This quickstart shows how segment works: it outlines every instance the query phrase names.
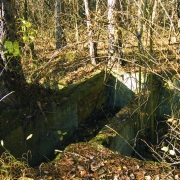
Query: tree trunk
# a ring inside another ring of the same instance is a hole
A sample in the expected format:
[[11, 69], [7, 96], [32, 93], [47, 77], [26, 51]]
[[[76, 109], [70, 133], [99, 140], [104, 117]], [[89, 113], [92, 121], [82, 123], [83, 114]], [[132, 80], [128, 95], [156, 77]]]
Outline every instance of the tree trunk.
[[89, 46], [90, 50], [89, 48], [90, 52], [91, 64], [96, 65], [96, 61], [95, 59], [97, 55], [97, 43], [93, 41], [94, 30], [93, 30], [94, 28], [92, 22], [90, 11], [89, 7], [89, 3], [88, 0], [84, 0], [85, 7], [85, 11], [87, 19], [87, 27], [89, 39], [89, 44], [90, 48]]
[[28, 5], [27, 0], [24, 0], [24, 14], [23, 12], [24, 18], [27, 22], [28, 20]]
[[21, 64], [20, 59], [20, 57], [12, 57], [8, 59], [6, 57], [4, 54], [5, 49], [4, 48], [4, 44], [6, 40], [13, 42], [16, 40], [18, 41], [17, 37], [16, 30], [14, 15], [14, 7], [13, 0], [1, 0], [0, 3], [0, 56], [1, 54], [0, 61], [1, 66], [0, 69], [0, 75], [4, 74], [3, 75], [3, 77], [8, 77], [18, 78], [22, 80], [23, 82], [25, 79], [23, 73]]
[[56, 0], [56, 11], [55, 9], [56, 13], [56, 49], [59, 49], [67, 44], [64, 32], [63, 33], [63, 28], [61, 22], [61, 18], [60, 14], [61, 16], [61, 11], [63, 8], [63, 3], [62, 5], [63, 1], [61, 0]]
[[[147, 0], [138, 0], [136, 3], [138, 9], [137, 14], [138, 19], [137, 26], [136, 35], [138, 42], [138, 48], [139, 54], [143, 53], [144, 47], [142, 41], [143, 29], [145, 14], [147, 2]], [[138, 60], [139, 62], [139, 83], [138, 81], [139, 89], [138, 106], [138, 119], [137, 126], [141, 133], [140, 137], [141, 136], [143, 136], [144, 131], [141, 130], [144, 128], [144, 122], [142, 114], [142, 106], [141, 108], [142, 100], [141, 92], [142, 88], [142, 70], [141, 68], [142, 64], [142, 60], [140, 56]], [[138, 144], [138, 148], [140, 148], [139, 146]]]
[[180, 28], [180, 0], [177, 0], [177, 8], [176, 12], [177, 10], [178, 22], [178, 28]]
[[[138, 42], [138, 49], [140, 55], [144, 49], [143, 43], [142, 40], [143, 32], [144, 20], [146, 16], [147, 6], [147, 0], [138, 0], [137, 4], [138, 12], [138, 16], [137, 14], [138, 19], [138, 23], [137, 30], [136, 34]], [[142, 87], [141, 80], [141, 70], [142, 60], [140, 56], [139, 58], [139, 65], [140, 63], [139, 70], [139, 94], [141, 91], [141, 85]]]
[[56, 0], [56, 49], [62, 48], [61, 47], [61, 34], [62, 36], [61, 25], [60, 14], [61, 4], [61, 0]]
[[[6, 31], [5, 21], [5, 17], [4, 4], [2, 1], [0, 4], [0, 53], [2, 62], [0, 63], [2, 63], [2, 67], [6, 68], [7, 64], [4, 52], [5, 50], [3, 46], [6, 38], [6, 33], [7, 29]], [[1, 74], [1, 73], [3, 70], [4, 69], [0, 69], [1, 72], [0, 71], [0, 76]]]
[[109, 21], [108, 30], [108, 53], [109, 57], [108, 62], [109, 66], [110, 64], [114, 65], [114, 64], [117, 60], [119, 65], [122, 57], [122, 34], [117, 17], [117, 10], [120, 10], [120, 5], [119, 5], [117, 0], [108, 0], [108, 23]]
[[152, 56], [153, 50], [153, 36], [154, 22], [156, 14], [157, 0], [154, 0], [150, 8], [150, 17], [151, 15], [150, 19], [151, 17], [150, 24], [150, 28], [149, 29], [150, 33], [149, 31], [150, 37], [149, 36], [150, 40], [149, 38], [150, 41], [150, 53]]
[[76, 41], [78, 44], [79, 40], [79, 36], [78, 23], [78, 10], [79, 12], [78, 1], [77, 0], [73, 0], [72, 4], [73, 2], [73, 10], [74, 18], [75, 28], [76, 34], [75, 32], [76, 37]]
[[138, 16], [137, 14], [138, 20], [137, 33], [136, 33], [138, 41], [138, 44], [139, 52], [142, 44], [142, 40], [143, 28], [143, 22], [144, 24], [143, 17], [143, 4], [141, 0], [138, 0], [137, 7], [138, 5]]
[[[151, 109], [152, 111], [150, 119], [151, 123], [151, 141], [154, 142], [155, 140], [155, 116], [156, 112], [155, 110], [156, 108], [154, 103], [155, 101], [155, 97], [156, 97], [154, 93], [156, 92], [154, 92], [153, 81], [153, 75], [151, 72], [150, 77], [150, 93], [151, 91], [150, 99]], [[150, 30], [150, 58], [154, 57], [153, 56], [153, 37], [154, 21], [156, 13], [157, 1], [158, 0], [154, 0], [150, 8], [150, 16], [151, 16], [149, 32]], [[150, 68], [153, 69], [153, 63], [154, 62], [150, 61]]]

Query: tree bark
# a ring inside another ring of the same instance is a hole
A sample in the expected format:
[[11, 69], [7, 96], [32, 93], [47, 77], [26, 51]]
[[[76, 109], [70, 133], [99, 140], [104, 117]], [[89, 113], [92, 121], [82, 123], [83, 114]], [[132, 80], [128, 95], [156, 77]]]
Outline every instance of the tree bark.
[[[4, 4], [2, 1], [0, 4], [0, 53], [2, 62], [1, 62], [3, 67], [6, 67], [7, 65], [7, 64], [4, 52], [5, 50], [3, 46], [6, 38], [6, 32], [7, 34], [6, 30], [7, 32], [5, 25], [5, 17]], [[1, 68], [0, 70], [2, 71], [3, 69]]]
[[62, 5], [63, 2], [60, 0], [56, 0], [56, 11], [55, 9], [56, 13], [56, 49], [59, 49], [65, 45], [66, 45], [66, 40], [65, 35], [63, 31], [63, 28], [61, 23], [61, 19], [60, 14], [61, 16], [61, 10], [63, 6]]
[[62, 34], [61, 27], [60, 12], [61, 4], [61, 0], [56, 0], [56, 49], [62, 48], [61, 47], [61, 36]]
[[84, 0], [85, 7], [85, 11], [87, 19], [87, 27], [89, 39], [89, 46], [91, 47], [89, 47], [91, 62], [91, 64], [96, 65], [96, 61], [95, 59], [97, 55], [97, 43], [93, 41], [94, 30], [93, 30], [94, 28], [92, 22], [90, 11], [89, 4], [88, 0]]
[[[0, 70], [0, 74], [1, 76], [3, 71], [3, 75], [11, 77], [21, 78], [19, 79], [24, 80], [24, 77], [21, 64], [20, 62], [20, 58], [16, 57], [17, 58], [13, 57], [7, 60], [4, 54], [5, 49], [4, 48], [4, 44], [6, 40], [13, 42], [16, 40], [18, 40], [17, 38], [15, 22], [14, 15], [14, 7], [13, 0], [1, 0], [0, 3], [0, 51], [1, 59], [0, 57], [1, 65]], [[6, 68], [6, 72], [4, 72], [4, 71]]]
[[108, 60], [108, 64], [110, 65], [112, 64], [113, 66], [116, 62], [117, 61], [119, 66], [120, 62], [122, 65], [122, 34], [117, 17], [117, 11], [120, 10], [120, 5], [119, 5], [117, 0], [108, 0], [108, 23], [109, 21], [108, 28], [108, 56], [109, 56]]
[[28, 7], [27, 0], [24, 0], [24, 14], [23, 12], [24, 18], [27, 22], [28, 20]]
[[[151, 91], [150, 99], [150, 103], [152, 112], [150, 117], [151, 125], [151, 141], [154, 142], [155, 142], [155, 134], [154, 136], [155, 128], [155, 118], [156, 110], [155, 112], [156, 107], [155, 102], [155, 97], [156, 97], [154, 93], [156, 92], [154, 92], [153, 81], [153, 75], [151, 72], [150, 77], [150, 93]], [[149, 28], [150, 34], [150, 54], [152, 58], [153, 54], [153, 36], [154, 22], [156, 13], [157, 1], [158, 0], [154, 0], [150, 8], [150, 13], [151, 17], [149, 18], [151, 18], [150, 23], [150, 30]], [[153, 68], [153, 63], [154, 62], [150, 61], [150, 66], [152, 70]]]
[[178, 28], [180, 28], [180, 0], [177, 0], [177, 9], [176, 10], [178, 18]]

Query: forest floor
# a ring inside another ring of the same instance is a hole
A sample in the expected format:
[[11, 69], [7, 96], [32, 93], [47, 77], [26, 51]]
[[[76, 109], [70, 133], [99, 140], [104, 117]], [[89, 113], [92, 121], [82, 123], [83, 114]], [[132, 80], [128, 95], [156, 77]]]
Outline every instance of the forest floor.
[[[71, 180], [85, 180], [89, 179], [94, 180], [154, 180], [178, 180], [180, 177], [180, 168], [172, 167], [165, 163], [161, 164], [156, 162], [148, 161], [143, 161], [129, 157], [123, 156], [116, 152], [113, 152], [101, 146], [97, 146], [96, 144], [84, 143], [77, 143], [69, 145], [64, 151], [58, 151], [59, 154], [55, 160], [51, 162], [47, 163], [43, 163], [37, 168], [25, 168], [22, 170], [23, 174], [18, 180]], [[17, 166], [15, 172], [14, 170], [14, 175], [18, 176]]]
[[[140, 66], [142, 71], [147, 72], [152, 72], [160, 75], [165, 75], [173, 73], [179, 74], [179, 55], [175, 54], [173, 49], [170, 45], [168, 50], [164, 50], [160, 51], [157, 49], [154, 50], [154, 55], [151, 57], [142, 57], [145, 56], [149, 56], [148, 52], [143, 52], [142, 51], [142, 55], [139, 55], [137, 46], [131, 47], [127, 47], [124, 54], [123, 59], [125, 63], [125, 66], [121, 66], [119, 62], [114, 62], [109, 66], [107, 66], [108, 62], [107, 45], [101, 46], [98, 50], [97, 65], [93, 66], [90, 62], [89, 51], [87, 47], [81, 47], [81, 45], [74, 44], [68, 45], [59, 50], [54, 50], [54, 47], [50, 46], [40, 47], [39, 45], [35, 46], [35, 52], [36, 56], [33, 58], [28, 56], [21, 61], [23, 72], [28, 83], [29, 82], [37, 83], [42, 85], [47, 83], [51, 84], [52, 81], [55, 81], [66, 86], [73, 83], [81, 81], [84, 79], [89, 77], [93, 73], [97, 71], [102, 69], [107, 70], [107, 73], [111, 71], [112, 67], [120, 70], [126, 72], [135, 72], [139, 71]], [[150, 65], [152, 61], [152, 66]], [[147, 53], [147, 55], [143, 54]]]
[[39, 167], [33, 168], [17, 160], [7, 151], [2, 154], [0, 160], [1, 165], [0, 178], [4, 180], [8, 179], [11, 180], [76, 180], [139, 180], [180, 180], [180, 170], [178, 167], [172, 166], [166, 163], [161, 163], [150, 161], [149, 160], [145, 161], [139, 160], [134, 158], [121, 155], [120, 153], [114, 152], [100, 145], [95, 144], [85, 142], [87, 143], [76, 143], [70, 145], [63, 151], [56, 150], [57, 156], [55, 160], [51, 162], [47, 163], [41, 163]]

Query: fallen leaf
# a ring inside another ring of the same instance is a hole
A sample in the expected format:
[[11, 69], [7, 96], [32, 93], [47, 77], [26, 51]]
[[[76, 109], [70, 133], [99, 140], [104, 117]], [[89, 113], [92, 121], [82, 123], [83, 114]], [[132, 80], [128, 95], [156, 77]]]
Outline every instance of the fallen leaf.
[[45, 174], [49, 174], [49, 172], [48, 171], [44, 171]]
[[31, 138], [32, 138], [33, 134], [31, 134], [25, 139], [28, 140]]
[[166, 152], [170, 149], [169, 148], [164, 146], [164, 147], [160, 149], [165, 152]]
[[169, 150], [169, 154], [173, 156], [175, 155], [175, 151], [173, 150]]
[[1, 146], [4, 146], [4, 143], [2, 139], [1, 142]]

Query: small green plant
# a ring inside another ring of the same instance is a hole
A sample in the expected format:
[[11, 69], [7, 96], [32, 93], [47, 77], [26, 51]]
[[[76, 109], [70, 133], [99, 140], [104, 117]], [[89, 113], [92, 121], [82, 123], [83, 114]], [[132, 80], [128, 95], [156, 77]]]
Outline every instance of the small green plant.
[[57, 132], [60, 136], [60, 141], [62, 141], [64, 137], [67, 133], [68, 132], [63, 132], [59, 130]]
[[[32, 23], [25, 20], [21, 18], [19, 19], [21, 23], [21, 30], [19, 32], [22, 36], [23, 43], [25, 44], [26, 48], [32, 43], [33, 43], [34, 40], [37, 33], [37, 29], [36, 31], [33, 27], [32, 29]], [[12, 42], [12, 41], [7, 40], [6, 42], [5, 40], [4, 46], [5, 50], [5, 54], [7, 58], [8, 59], [12, 57], [16, 57], [21, 56], [19, 42], [17, 41]]]
[[7, 58], [8, 59], [12, 57], [16, 57], [21, 55], [20, 52], [19, 44], [16, 40], [15, 42], [9, 41], [5, 41], [4, 45], [5, 49], [5, 54]]
[[21, 38], [23, 45], [21, 48], [21, 51], [24, 57], [28, 57], [27, 58], [32, 60], [35, 54], [34, 53], [34, 41], [37, 33], [37, 29], [36, 31], [32, 26], [32, 23], [21, 18], [19, 19], [20, 23], [20, 28], [19, 32], [18, 32], [21, 37]]
[[22, 35], [23, 42], [29, 44], [33, 42], [37, 33], [37, 29], [36, 31], [33, 27], [32, 29], [32, 23], [25, 20], [21, 18], [19, 19], [21, 23], [21, 30], [19, 31]]

